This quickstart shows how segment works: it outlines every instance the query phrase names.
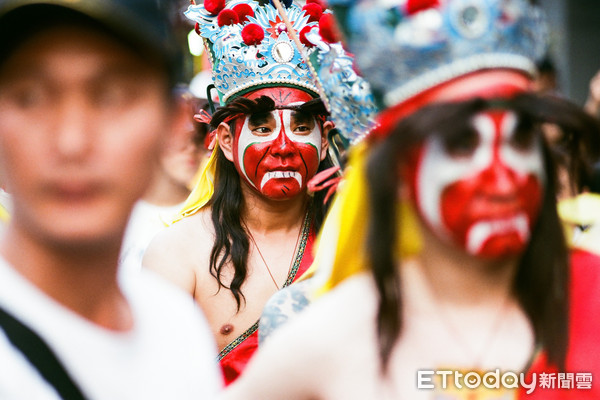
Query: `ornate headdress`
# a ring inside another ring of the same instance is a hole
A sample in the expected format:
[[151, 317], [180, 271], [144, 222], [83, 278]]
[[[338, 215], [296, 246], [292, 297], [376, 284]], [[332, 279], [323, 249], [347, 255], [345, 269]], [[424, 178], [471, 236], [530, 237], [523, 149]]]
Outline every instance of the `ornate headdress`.
[[[213, 72], [213, 80], [223, 105], [236, 96], [257, 88], [272, 86], [286, 86], [297, 87], [322, 96], [340, 132], [351, 141], [356, 141], [370, 128], [376, 110], [368, 84], [353, 69], [353, 58], [345, 52], [342, 46], [330, 32], [331, 14], [315, 1], [309, 1], [302, 7], [294, 1], [283, 1], [285, 15], [294, 32], [289, 32], [284, 19], [276, 7], [269, 3], [264, 4], [251, 0], [206, 0], [203, 5], [191, 5], [185, 13], [188, 18], [196, 22], [196, 30], [202, 36], [209, 51]], [[294, 40], [293, 35], [297, 35], [300, 40]]]
[[[275, 7], [269, 3], [262, 5], [256, 1], [240, 0], [222, 1], [208, 0], [202, 5], [191, 5], [185, 13], [188, 18], [196, 22], [197, 32], [202, 36], [209, 51], [213, 72], [213, 79], [222, 104], [226, 103], [234, 97], [259, 87], [276, 86], [292, 86], [311, 92], [317, 97], [318, 89], [311, 79], [309, 66], [304, 62], [302, 51], [308, 55], [314, 50], [310, 47], [302, 45], [303, 49], [298, 49], [287, 29], [286, 25]], [[319, 21], [294, 2], [287, 2], [286, 16], [296, 32], [300, 33], [306, 26], [316, 26]]]
[[369, 83], [357, 73], [354, 67], [354, 58], [347, 53], [340, 42], [330, 43], [323, 39], [322, 35], [316, 29], [312, 29], [304, 35], [308, 41], [316, 46], [317, 50], [311, 56], [311, 63], [315, 68], [317, 77], [328, 102], [331, 117], [341, 134], [354, 144], [363, 139], [375, 125], [375, 116], [378, 110], [375, 104]]
[[535, 60], [541, 57], [545, 50], [546, 29], [538, 9], [528, 4], [526, 0], [400, 0], [396, 1], [376, 0], [330, 0], [347, 38], [348, 46], [355, 55], [359, 66], [383, 106], [388, 107], [404, 101], [428, 89], [462, 75], [488, 68], [504, 68], [517, 70], [533, 76], [535, 72]]

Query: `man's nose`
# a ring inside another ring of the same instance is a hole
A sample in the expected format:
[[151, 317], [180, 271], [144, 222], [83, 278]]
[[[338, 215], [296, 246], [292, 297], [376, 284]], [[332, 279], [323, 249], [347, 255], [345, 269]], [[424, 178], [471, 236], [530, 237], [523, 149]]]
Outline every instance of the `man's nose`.
[[58, 107], [55, 111], [57, 115], [54, 137], [56, 149], [60, 155], [66, 158], [78, 158], [87, 154], [90, 149], [92, 139], [90, 129], [91, 111], [87, 106], [85, 101], [77, 97], [60, 100]]
[[277, 155], [281, 157], [285, 157], [291, 155], [294, 151], [294, 145], [286, 133], [285, 129], [286, 128], [282, 127], [278, 135], [273, 142], [272, 149], [272, 154]]

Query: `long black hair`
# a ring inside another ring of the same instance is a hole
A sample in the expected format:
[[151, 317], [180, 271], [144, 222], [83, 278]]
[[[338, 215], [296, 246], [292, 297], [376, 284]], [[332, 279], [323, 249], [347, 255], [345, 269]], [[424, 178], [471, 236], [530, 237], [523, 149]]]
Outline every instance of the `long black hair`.
[[[387, 138], [373, 147], [367, 166], [370, 201], [370, 214], [367, 241], [367, 254], [379, 297], [377, 320], [377, 334], [382, 372], [386, 374], [391, 352], [402, 331], [402, 296], [398, 271], [399, 260], [395, 259], [393, 250], [398, 236], [407, 232], [397, 232], [396, 215], [397, 190], [401, 177], [399, 165], [411, 159], [415, 146], [433, 135], [441, 135], [447, 146], [461, 146], [461, 142], [468, 141], [468, 123], [475, 113], [498, 106], [498, 102], [479, 99], [465, 102], [431, 105], [400, 121]], [[541, 212], [533, 229], [530, 241], [520, 259], [513, 285], [513, 291], [533, 326], [536, 342], [544, 348], [551, 363], [563, 368], [566, 356], [568, 336], [568, 252], [556, 208], [555, 188], [557, 180], [553, 161], [547, 146], [542, 139], [542, 147], [546, 178], [546, 184]], [[598, 121], [586, 114], [578, 107], [563, 99], [538, 97], [534, 95], [525, 94], [502, 103], [502, 107], [514, 110], [520, 117], [520, 130], [541, 134], [541, 124], [545, 122], [554, 123], [569, 133], [570, 141], [568, 145], [572, 163], [570, 171], [579, 171], [575, 178], [584, 176], [587, 165], [597, 158], [600, 147], [600, 129]]]
[[[242, 223], [242, 213], [243, 197], [240, 177], [233, 163], [226, 158], [222, 151], [218, 150], [216, 162], [215, 189], [213, 196], [210, 201], [212, 220], [215, 232], [215, 241], [211, 251], [210, 260], [210, 273], [217, 281], [220, 287], [230, 289], [236, 301], [238, 312], [244, 297], [241, 288], [247, 276], [247, 267], [249, 248], [249, 237]], [[235, 131], [235, 115], [248, 115], [259, 112], [271, 111], [275, 109], [275, 104], [272, 98], [265, 96], [261, 96], [255, 99], [240, 97], [234, 100], [226, 106], [218, 109], [211, 118], [211, 126], [214, 130], [221, 122], [228, 121], [231, 130]], [[327, 207], [324, 201], [325, 193], [317, 191], [310, 202], [311, 228], [314, 232], [319, 230], [325, 215]], [[292, 108], [315, 115], [318, 122], [322, 123], [326, 112], [321, 99], [316, 99]], [[234, 276], [229, 286], [225, 285], [222, 280], [223, 269], [229, 261], [234, 269]], [[325, 160], [320, 163], [318, 172], [334, 166], [328, 155]]]

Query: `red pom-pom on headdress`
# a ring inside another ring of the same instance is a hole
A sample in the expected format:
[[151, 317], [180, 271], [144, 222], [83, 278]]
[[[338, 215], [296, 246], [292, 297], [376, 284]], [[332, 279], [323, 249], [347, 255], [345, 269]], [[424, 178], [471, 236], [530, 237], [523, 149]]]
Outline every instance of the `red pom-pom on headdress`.
[[239, 21], [238, 15], [234, 10], [230, 9], [223, 9], [218, 15], [217, 21], [220, 28], [221, 27], [226, 25], [230, 25], [237, 24]]
[[303, 10], [305, 14], [309, 16], [308, 22], [314, 22], [319, 21], [323, 13], [323, 9], [319, 4], [315, 3], [308, 3], [302, 7], [302, 11]]
[[300, 31], [299, 35], [299, 39], [302, 44], [308, 47], [314, 47], [314, 44], [309, 41], [306, 37], [306, 34], [312, 29], [317, 27], [315, 26], [306, 26]]
[[332, 13], [326, 13], [321, 16], [319, 23], [319, 32], [321, 36], [326, 42], [330, 43], [334, 43], [340, 41], [341, 35], [335, 19]]
[[233, 7], [233, 11], [235, 11], [238, 15], [238, 17], [239, 23], [243, 23], [247, 21], [249, 16], [250, 17], [254, 17], [254, 11], [250, 5], [248, 4], [243, 3], [237, 5]]
[[431, 8], [439, 6], [439, 0], [408, 0], [406, 4], [406, 13], [409, 15]]
[[327, 4], [326, 0], [306, 0], [306, 4], [318, 4], [324, 10], [328, 8], [328, 4]]
[[225, 0], [204, 0], [204, 8], [210, 13], [214, 15], [216, 15], [220, 13], [225, 7]]
[[259, 25], [254, 23], [250, 23], [243, 28], [241, 32], [241, 35], [244, 42], [247, 46], [253, 45], [257, 45], [261, 43], [264, 38], [264, 32], [263, 28]]

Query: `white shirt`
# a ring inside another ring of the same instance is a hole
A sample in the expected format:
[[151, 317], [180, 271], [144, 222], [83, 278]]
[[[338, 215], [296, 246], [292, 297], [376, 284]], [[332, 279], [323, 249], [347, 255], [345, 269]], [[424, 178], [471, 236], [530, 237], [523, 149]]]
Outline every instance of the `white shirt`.
[[[0, 305], [44, 339], [88, 398], [112, 400], [191, 399], [213, 399], [222, 386], [222, 378], [216, 363], [216, 344], [206, 321], [193, 299], [148, 271], [141, 272], [138, 280], [125, 283], [123, 290], [133, 312], [134, 328], [125, 334], [99, 327], [62, 306], [35, 287], [0, 258]], [[15, 349], [0, 328], [0, 400], [21, 399], [60, 399], [55, 391], [26, 360], [19, 350]]]

